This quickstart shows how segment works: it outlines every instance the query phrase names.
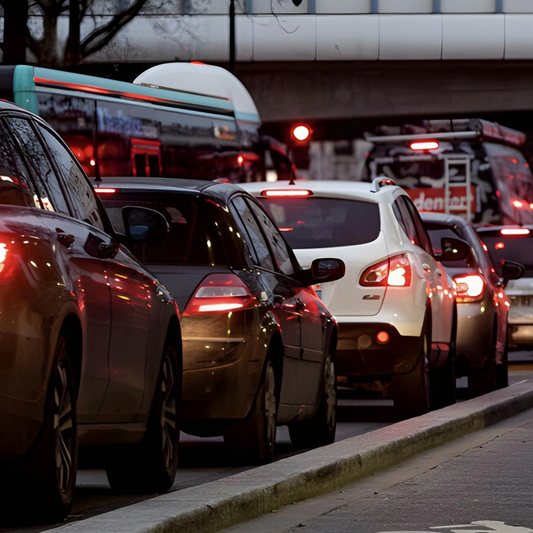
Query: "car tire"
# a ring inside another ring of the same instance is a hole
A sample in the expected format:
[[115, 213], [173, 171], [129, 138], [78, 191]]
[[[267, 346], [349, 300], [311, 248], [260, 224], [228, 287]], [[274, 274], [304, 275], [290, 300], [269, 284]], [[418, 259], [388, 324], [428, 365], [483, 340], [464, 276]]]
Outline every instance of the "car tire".
[[249, 462], [255, 464], [265, 464], [271, 462], [274, 457], [277, 423], [277, 414], [279, 389], [273, 364], [271, 359], [267, 359], [256, 396], [250, 412], [247, 418], [243, 423], [227, 428], [224, 432], [224, 442], [231, 450], [239, 462]]
[[439, 409], [456, 403], [457, 396], [456, 385], [455, 360], [456, 350], [457, 315], [456, 311], [454, 311], [453, 326], [451, 336], [448, 356], [445, 364], [430, 371], [430, 404], [431, 410]]
[[496, 358], [496, 344], [497, 340], [496, 333], [496, 321], [493, 326], [492, 337], [489, 357], [481, 369], [474, 369], [469, 372], [468, 379], [468, 390], [470, 398], [494, 391], [497, 387], [497, 374], [495, 356]]
[[428, 360], [431, 343], [431, 323], [427, 315], [422, 329], [421, 338], [421, 345], [416, 364], [410, 373], [398, 374], [394, 376], [392, 383], [392, 388], [395, 411], [400, 418], [409, 418], [427, 413], [430, 409], [430, 393]]
[[177, 469], [179, 437], [179, 405], [181, 397], [181, 373], [176, 346], [171, 335], [168, 335], [163, 352], [161, 366], [145, 434], [139, 443], [117, 447], [109, 451], [106, 457], [106, 471], [109, 483], [113, 490], [120, 493], [149, 494], [164, 493], [173, 485]]
[[[27, 453], [8, 467], [7, 472], [2, 472], [2, 483], [5, 487], [9, 486], [10, 492], [2, 497], [2, 516], [7, 516], [18, 522], [29, 520], [33, 523], [53, 523], [63, 521], [69, 514], [72, 504], [75, 488], [77, 469], [77, 437], [76, 392], [75, 380], [64, 337], [60, 336], [57, 343], [54, 363], [50, 376], [41, 429], [36, 439]], [[25, 509], [21, 517], [20, 509]]]
[[335, 441], [336, 426], [337, 420], [337, 383], [334, 363], [330, 354], [329, 354], [325, 362], [323, 385], [319, 408], [313, 419], [294, 422], [289, 425], [289, 432], [291, 441], [294, 446], [300, 448], [313, 448], [331, 444]]

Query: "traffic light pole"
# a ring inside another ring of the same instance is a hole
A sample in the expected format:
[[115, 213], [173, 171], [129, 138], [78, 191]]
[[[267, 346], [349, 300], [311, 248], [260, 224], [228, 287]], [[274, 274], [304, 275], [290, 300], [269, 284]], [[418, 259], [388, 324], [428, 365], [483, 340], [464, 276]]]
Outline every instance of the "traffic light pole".
[[235, 66], [236, 45], [235, 32], [235, 0], [230, 0], [229, 13], [230, 24], [229, 33], [229, 71], [234, 74]]

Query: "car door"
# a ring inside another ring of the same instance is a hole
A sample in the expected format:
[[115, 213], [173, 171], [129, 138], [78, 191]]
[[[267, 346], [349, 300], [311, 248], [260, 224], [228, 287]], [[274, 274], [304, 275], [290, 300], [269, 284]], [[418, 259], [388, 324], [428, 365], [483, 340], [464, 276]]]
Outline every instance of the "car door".
[[411, 199], [407, 196], [403, 196], [399, 199], [403, 200], [405, 208], [405, 217], [409, 216], [415, 229], [417, 237], [417, 247], [419, 248], [420, 266], [427, 280], [432, 296], [432, 338], [433, 342], [449, 343], [453, 327], [453, 309], [454, 305], [453, 290], [448, 280], [448, 276], [442, 265], [434, 258], [432, 244], [418, 212]]
[[108, 346], [110, 337], [111, 321], [110, 290], [107, 282], [106, 261], [91, 243], [101, 238], [106, 238], [95, 228], [73, 217], [74, 210], [60, 177], [52, 165], [47, 150], [28, 120], [21, 117], [8, 117], [6, 120], [22, 152], [35, 183], [38, 203], [44, 207], [37, 212], [41, 221], [49, 230], [56, 256], [56, 264], [61, 266], [65, 290], [70, 292], [77, 301], [82, 316], [83, 342], [83, 361], [77, 407], [79, 423], [89, 423], [94, 421], [101, 406], [109, 383]]
[[255, 273], [264, 285], [266, 294], [272, 299], [272, 310], [279, 321], [282, 332], [282, 339], [284, 350], [283, 373], [280, 402], [286, 404], [300, 404], [299, 385], [299, 379], [301, 363], [300, 340], [301, 336], [300, 311], [288, 278], [279, 275], [276, 270], [275, 261], [272, 256], [264, 235], [249, 206], [242, 196], [238, 195], [232, 198], [230, 205], [235, 211], [234, 217], [240, 223], [243, 234], [248, 236], [247, 241], [255, 267]]
[[303, 403], [314, 403], [316, 400], [325, 358], [325, 342], [327, 318], [320, 312], [317, 299], [311, 290], [293, 278], [298, 267], [297, 262], [276, 226], [262, 208], [252, 200], [248, 200], [254, 214], [259, 222], [276, 261], [280, 276], [289, 286], [297, 306], [297, 311], [300, 323], [300, 357], [302, 361], [300, 376], [300, 389]]
[[66, 183], [77, 217], [86, 223], [79, 223], [71, 231], [80, 232], [79, 238], [87, 254], [104, 262], [106, 282], [110, 291], [110, 299], [111, 327], [108, 344], [108, 361], [110, 372], [109, 384], [96, 421], [100, 423], [123, 422], [130, 422], [135, 420], [140, 411], [145, 389], [145, 372], [148, 353], [151, 320], [157, 321], [155, 314], [159, 312], [159, 307], [155, 304], [158, 285], [140, 265], [132, 255], [104, 232], [104, 216], [101, 211], [93, 189], [77, 163], [64, 148], [62, 144], [50, 131], [43, 127], [39, 127], [40, 132], [49, 148], [53, 160]]

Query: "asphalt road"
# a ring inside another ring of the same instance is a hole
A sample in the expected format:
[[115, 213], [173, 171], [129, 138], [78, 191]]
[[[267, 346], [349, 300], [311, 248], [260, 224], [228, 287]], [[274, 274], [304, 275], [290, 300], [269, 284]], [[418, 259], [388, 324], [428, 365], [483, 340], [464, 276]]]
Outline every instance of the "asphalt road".
[[[226, 477], [254, 467], [232, 465], [225, 450], [222, 438], [214, 438], [204, 439], [182, 434], [180, 446], [180, 465], [175, 484], [171, 490], [180, 490]], [[369, 397], [361, 397], [361, 394], [346, 389], [340, 391], [339, 416], [336, 441], [341, 440], [375, 430], [395, 422], [392, 400], [386, 400]], [[82, 468], [78, 473], [77, 489], [73, 509], [68, 521], [76, 521], [119, 508], [146, 499], [146, 496], [119, 495], [112, 492], [107, 482], [105, 471], [93, 464], [91, 468]], [[522, 352], [512, 354], [511, 358], [513, 363], [510, 367], [510, 383], [533, 378], [533, 356], [529, 353]], [[278, 429], [276, 461], [306, 451], [294, 448], [290, 442], [288, 431], [284, 426]], [[19, 533], [36, 533], [49, 530], [52, 526], [42, 527], [3, 527], [0, 516], [0, 533], [14, 532]], [[458, 400], [465, 399], [466, 380], [459, 380]]]
[[395, 467], [328, 495], [290, 506], [247, 523], [228, 529], [225, 533], [361, 533], [533, 533], [533, 507], [531, 503], [533, 476], [533, 410], [531, 409], [500, 423], [419, 455]]

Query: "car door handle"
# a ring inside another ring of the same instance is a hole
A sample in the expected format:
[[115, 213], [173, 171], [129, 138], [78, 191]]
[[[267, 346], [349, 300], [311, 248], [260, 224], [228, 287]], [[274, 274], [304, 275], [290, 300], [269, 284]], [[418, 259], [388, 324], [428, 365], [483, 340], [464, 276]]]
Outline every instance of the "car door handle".
[[282, 295], [278, 294], [274, 294], [273, 296], [273, 300], [275, 304], [277, 304], [281, 305], [284, 303], [285, 299]]
[[298, 298], [296, 298], [296, 303], [298, 308], [305, 308], [306, 306], [307, 305]]
[[111, 259], [113, 258], [118, 254], [119, 244], [115, 242], [106, 243], [104, 242], [99, 244], [99, 250], [105, 258]]
[[57, 238], [60, 243], [64, 246], [68, 248], [75, 242], [75, 238], [72, 234], [68, 234], [66, 233], [62, 230], [58, 228], [56, 228]]
[[424, 272], [428, 273], [431, 272], [431, 267], [426, 263], [425, 263], [421, 265], [421, 266]]

